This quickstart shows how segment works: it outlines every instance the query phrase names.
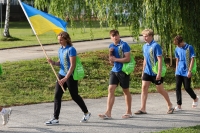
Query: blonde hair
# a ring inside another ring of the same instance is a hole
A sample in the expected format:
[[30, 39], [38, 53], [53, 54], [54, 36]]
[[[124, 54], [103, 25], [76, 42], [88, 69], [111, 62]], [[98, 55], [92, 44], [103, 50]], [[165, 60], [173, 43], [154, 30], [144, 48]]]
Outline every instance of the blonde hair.
[[152, 29], [146, 29], [142, 31], [142, 35], [154, 36], [154, 33]]

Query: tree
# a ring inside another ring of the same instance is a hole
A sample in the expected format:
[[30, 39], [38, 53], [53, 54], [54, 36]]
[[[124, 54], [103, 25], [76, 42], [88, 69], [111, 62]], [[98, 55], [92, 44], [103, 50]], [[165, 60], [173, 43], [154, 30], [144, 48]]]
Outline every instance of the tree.
[[3, 35], [5, 37], [10, 37], [9, 28], [9, 24], [10, 10], [10, 0], [7, 0], [6, 10], [5, 23]]
[[[42, 0], [35, 0], [35, 6], [40, 9], [47, 8], [49, 13], [53, 14], [64, 19], [65, 19], [66, 15], [71, 19], [71, 25], [73, 25], [73, 21], [77, 18], [85, 21], [92, 22], [92, 14], [99, 19], [100, 23], [107, 22], [109, 27], [116, 28], [124, 22], [123, 17], [116, 19], [116, 14], [123, 14], [124, 9], [129, 13], [127, 17], [126, 22], [132, 34], [132, 36], [137, 38], [139, 35], [140, 23], [141, 19], [143, 28], [150, 28], [154, 30], [160, 37], [161, 45], [164, 51], [164, 55], [172, 57], [173, 53], [172, 50], [174, 47], [173, 43], [173, 39], [176, 34], [180, 34], [184, 37], [185, 41], [191, 43], [195, 48], [198, 52], [200, 49], [198, 38], [200, 34], [199, 32], [200, 26], [200, 19], [198, 15], [194, 15], [200, 13], [199, 7], [200, 3], [198, 0], [192, 0], [188, 1], [184, 0], [64, 0], [60, 1]], [[83, 16], [82, 12], [84, 11], [84, 17], [80, 17]], [[198, 57], [200, 53], [196, 52]]]

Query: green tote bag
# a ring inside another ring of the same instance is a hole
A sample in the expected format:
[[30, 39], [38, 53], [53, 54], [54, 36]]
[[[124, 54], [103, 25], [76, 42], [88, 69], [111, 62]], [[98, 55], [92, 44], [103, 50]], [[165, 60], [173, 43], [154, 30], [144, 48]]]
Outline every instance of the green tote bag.
[[83, 66], [81, 62], [79, 57], [77, 55], [76, 57], [76, 66], [74, 70], [73, 75], [74, 80], [79, 80], [83, 79], [85, 75]]
[[[161, 77], [164, 77], [166, 73], [167, 70], [166, 65], [164, 61], [164, 58], [162, 56], [162, 68]], [[156, 75], [158, 72], [158, 60], [156, 63], [152, 68], [153, 71]]]
[[136, 63], [134, 58], [133, 55], [130, 55], [130, 59], [131, 57], [130, 62], [123, 63], [122, 71], [126, 73], [128, 75], [134, 71], [135, 65]]

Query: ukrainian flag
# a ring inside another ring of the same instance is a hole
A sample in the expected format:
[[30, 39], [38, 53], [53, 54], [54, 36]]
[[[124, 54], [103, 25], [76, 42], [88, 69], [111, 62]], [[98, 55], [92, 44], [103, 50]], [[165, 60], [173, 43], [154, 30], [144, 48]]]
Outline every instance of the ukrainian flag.
[[49, 31], [53, 31], [57, 34], [58, 34], [62, 31], [66, 31], [66, 29], [67, 23], [59, 18], [36, 9], [31, 6], [28, 5], [22, 2], [21, 3], [23, 4], [21, 4], [24, 11], [29, 20], [30, 20], [29, 23], [31, 23], [33, 29], [36, 33], [35, 34], [39, 35]]

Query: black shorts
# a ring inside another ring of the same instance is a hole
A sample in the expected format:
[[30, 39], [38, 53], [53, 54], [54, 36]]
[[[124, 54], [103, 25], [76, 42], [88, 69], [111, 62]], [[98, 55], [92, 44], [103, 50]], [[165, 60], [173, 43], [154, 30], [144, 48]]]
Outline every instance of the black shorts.
[[125, 89], [129, 88], [130, 76], [131, 75], [128, 75], [121, 71], [119, 72], [111, 72], [113, 71], [110, 72], [109, 85], [116, 85], [120, 84], [120, 86], [124, 89]]
[[158, 85], [162, 84], [163, 82], [163, 78], [162, 76], [160, 80], [156, 80], [156, 76], [151, 76], [145, 73], [144, 73], [142, 77], [142, 80], [145, 81], [150, 81], [155, 84]]

